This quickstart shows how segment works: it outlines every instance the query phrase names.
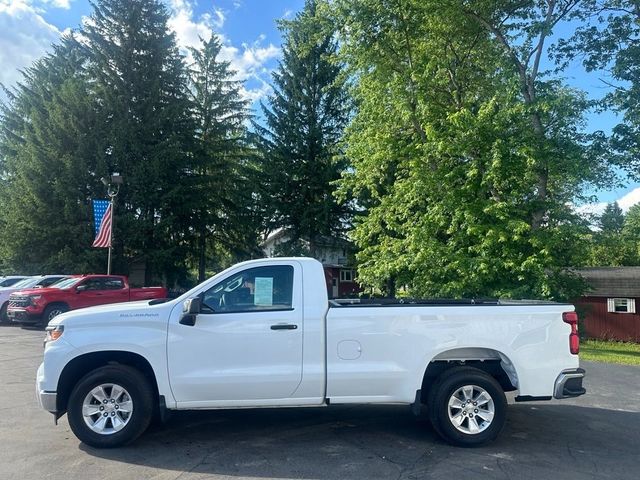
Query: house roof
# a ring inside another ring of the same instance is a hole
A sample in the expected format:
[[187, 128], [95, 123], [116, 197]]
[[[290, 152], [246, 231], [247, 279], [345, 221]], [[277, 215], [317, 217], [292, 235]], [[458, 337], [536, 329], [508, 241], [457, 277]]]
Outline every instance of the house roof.
[[[351, 242], [344, 238], [337, 236], [319, 235], [315, 237], [315, 243], [317, 247], [351, 247]], [[265, 238], [261, 244], [263, 246], [276, 241], [283, 237], [287, 237], [289, 233], [285, 228], [278, 228], [272, 232]], [[304, 242], [308, 242], [308, 238], [304, 238]]]
[[584, 294], [588, 296], [607, 297], [621, 297], [640, 298], [640, 267], [595, 267], [575, 269], [574, 271], [585, 279], [585, 280], [592, 289]]
[[285, 235], [287, 233], [285, 229], [281, 228], [277, 228], [277, 229], [269, 233], [263, 241], [262, 244], [266, 244], [270, 242], [274, 241]]

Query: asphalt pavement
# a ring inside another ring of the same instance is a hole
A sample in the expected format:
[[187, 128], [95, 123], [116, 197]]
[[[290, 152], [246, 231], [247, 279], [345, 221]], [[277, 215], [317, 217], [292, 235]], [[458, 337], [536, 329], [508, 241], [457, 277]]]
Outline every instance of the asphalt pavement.
[[39, 409], [35, 398], [34, 383], [36, 369], [42, 358], [43, 332], [2, 325], [0, 334], [0, 480], [56, 479], [67, 480], [103, 479], [155, 480], [238, 479], [486, 479], [639, 479], [640, 472], [640, 368], [585, 362], [587, 395], [573, 400], [510, 404], [507, 424], [498, 440], [485, 447], [466, 449], [449, 446], [439, 439], [424, 418], [416, 417], [405, 406], [336, 406], [321, 408], [176, 412], [165, 425], [155, 425], [131, 446], [113, 450], [97, 450], [80, 443], [71, 432], [65, 415], [55, 427], [52, 415]]

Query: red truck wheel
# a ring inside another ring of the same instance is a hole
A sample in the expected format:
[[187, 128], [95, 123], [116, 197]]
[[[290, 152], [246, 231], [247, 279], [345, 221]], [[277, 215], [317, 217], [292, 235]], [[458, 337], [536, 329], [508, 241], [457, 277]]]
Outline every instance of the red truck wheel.
[[42, 320], [42, 325], [45, 326], [54, 318], [59, 315], [69, 310], [67, 306], [62, 304], [53, 304], [46, 307], [43, 313]]

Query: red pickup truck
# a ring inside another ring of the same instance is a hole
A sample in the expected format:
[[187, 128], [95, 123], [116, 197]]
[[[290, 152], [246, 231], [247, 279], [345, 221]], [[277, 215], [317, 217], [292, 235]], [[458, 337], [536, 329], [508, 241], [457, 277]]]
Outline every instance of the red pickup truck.
[[76, 275], [57, 283], [49, 288], [44, 288], [21, 290], [10, 295], [7, 313], [9, 319], [22, 324], [42, 324], [46, 326], [51, 319], [60, 314], [70, 310], [112, 303], [167, 298], [167, 288], [161, 287], [129, 288], [127, 277], [114, 275]]

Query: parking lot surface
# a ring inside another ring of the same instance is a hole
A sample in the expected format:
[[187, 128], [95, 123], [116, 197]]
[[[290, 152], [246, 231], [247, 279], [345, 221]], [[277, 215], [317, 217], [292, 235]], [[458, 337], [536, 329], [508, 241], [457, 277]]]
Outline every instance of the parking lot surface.
[[438, 438], [424, 418], [415, 418], [409, 408], [401, 406], [337, 406], [322, 408], [176, 412], [166, 425], [154, 426], [131, 446], [113, 450], [95, 450], [80, 443], [71, 432], [65, 416], [55, 427], [51, 415], [37, 407], [34, 389], [35, 371], [42, 358], [43, 332], [2, 326], [0, 334], [0, 479], [104, 479], [158, 480], [307, 478], [312, 479], [539, 479], [587, 479], [592, 478], [639, 479], [640, 472], [640, 368], [585, 362], [587, 395], [573, 400], [514, 404], [510, 406], [507, 425], [497, 441], [485, 447], [470, 449], [452, 448]]

